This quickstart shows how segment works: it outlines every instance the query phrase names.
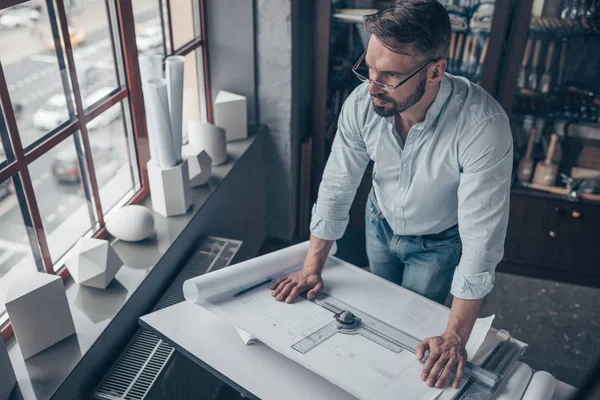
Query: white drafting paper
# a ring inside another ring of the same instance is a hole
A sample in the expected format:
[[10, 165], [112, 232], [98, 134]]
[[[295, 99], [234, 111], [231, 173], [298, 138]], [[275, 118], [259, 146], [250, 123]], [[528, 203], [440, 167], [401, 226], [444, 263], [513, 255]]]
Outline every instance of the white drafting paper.
[[159, 158], [156, 143], [156, 135], [152, 130], [153, 126], [150, 115], [150, 107], [148, 102], [149, 90], [147, 82], [152, 79], [158, 79], [163, 77], [162, 64], [162, 56], [158, 54], [143, 54], [138, 57], [143, 92], [146, 114], [146, 119], [148, 131], [148, 136], [151, 160], [158, 166]]
[[234, 328], [242, 341], [245, 345], [251, 345], [259, 343], [259, 340], [251, 335], [251, 334], [239, 328], [234, 326]]
[[160, 168], [166, 168], [171, 167], [177, 164], [177, 160], [174, 147], [173, 138], [170, 121], [168, 99], [167, 86], [166, 79], [152, 79], [148, 81], [148, 98], [149, 110], [152, 126], [151, 132], [155, 134], [156, 142], [156, 149], [158, 154], [159, 164]]
[[[396, 354], [359, 335], [346, 335], [336, 334], [304, 355], [290, 347], [332, 320], [332, 313], [311, 302], [301, 299], [289, 304], [274, 301], [267, 283], [256, 289], [236, 297], [232, 295], [242, 289], [264, 281], [269, 277], [276, 278], [301, 267], [308, 248], [308, 241], [240, 264], [189, 280], [184, 283], [184, 294], [187, 299], [226, 319], [272, 348], [317, 373], [360, 399], [436, 399], [444, 390], [428, 387], [419, 378], [422, 366], [413, 353], [406, 351]], [[325, 292], [418, 338], [422, 338], [439, 335], [444, 331], [449, 317], [448, 309], [365, 271], [335, 258], [329, 258], [323, 272]], [[487, 320], [476, 325], [467, 347], [475, 351], [480, 337], [485, 337], [489, 325]], [[450, 388], [445, 391], [456, 391]]]
[[176, 152], [177, 164], [182, 160], [181, 147], [182, 149], [182, 134], [183, 100], [184, 76], [184, 64], [185, 58], [182, 56], [171, 56], [166, 58], [166, 76], [168, 91], [168, 97], [170, 116], [171, 130], [173, 137], [173, 145]]

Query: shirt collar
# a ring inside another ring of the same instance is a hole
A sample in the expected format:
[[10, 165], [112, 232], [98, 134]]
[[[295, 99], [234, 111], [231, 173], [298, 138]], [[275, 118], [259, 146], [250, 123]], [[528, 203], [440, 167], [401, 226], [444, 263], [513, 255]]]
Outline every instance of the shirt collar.
[[426, 117], [424, 121], [424, 125], [425, 127], [429, 126], [436, 120], [445, 104], [450, 96], [452, 89], [452, 82], [445, 72], [440, 84], [440, 88], [436, 97], [426, 113]]
[[[416, 126], [421, 129], [429, 126], [436, 120], [449, 97], [452, 91], [453, 84], [450, 78], [449, 78], [445, 72], [440, 84], [440, 88], [434, 100], [428, 110], [426, 114], [425, 120], [415, 125]], [[395, 117], [391, 116], [386, 118], [387, 122], [394, 126], [395, 124]]]

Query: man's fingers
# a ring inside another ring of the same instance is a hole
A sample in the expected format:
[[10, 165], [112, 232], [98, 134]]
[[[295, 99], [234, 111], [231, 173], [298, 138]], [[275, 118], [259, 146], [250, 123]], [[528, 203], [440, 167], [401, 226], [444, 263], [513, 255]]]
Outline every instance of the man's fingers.
[[438, 379], [438, 377], [444, 368], [448, 360], [446, 357], [440, 357], [434, 365], [431, 370], [427, 379], [426, 384], [429, 386], [433, 387]]
[[426, 380], [427, 380], [430, 375], [430, 373], [436, 362], [440, 356], [437, 352], [430, 351], [430, 352], [429, 356], [424, 365], [421, 375], [421, 380], [425, 381]]
[[439, 376], [435, 385], [438, 388], [443, 388], [448, 377], [451, 373], [454, 365], [456, 364], [456, 360], [454, 358], [450, 358], [446, 364], [443, 368], [443, 370], [440, 376]]
[[310, 300], [314, 299], [317, 294], [322, 290], [323, 286], [323, 285], [320, 281], [317, 285], [307, 293], [307, 298]]
[[457, 389], [460, 385], [464, 370], [465, 359], [462, 356], [458, 361], [458, 365], [456, 371], [456, 375], [454, 380], [452, 386]]
[[293, 288], [289, 294], [286, 299], [286, 303], [291, 303], [298, 295], [300, 293], [306, 290], [309, 287], [305, 284], [298, 284]]
[[270, 289], [273, 290], [277, 289], [281, 282], [283, 282], [287, 280], [289, 278], [285, 277], [281, 277], [283, 278], [278, 278], [275, 282], [271, 284]]
[[278, 295], [277, 294], [276, 300], [281, 301], [286, 298], [295, 286], [298, 285], [298, 282], [294, 282], [290, 281], [292, 282], [287, 283]]
[[418, 360], [420, 361], [423, 357], [425, 353], [429, 348], [429, 338], [428, 338], [426, 339], [425, 339], [417, 346], [416, 351], [416, 355]]
[[282, 278], [277, 281], [279, 282], [276, 287], [272, 294], [276, 298], [279, 294], [290, 281], [291, 283], [291, 279], [287, 278]]

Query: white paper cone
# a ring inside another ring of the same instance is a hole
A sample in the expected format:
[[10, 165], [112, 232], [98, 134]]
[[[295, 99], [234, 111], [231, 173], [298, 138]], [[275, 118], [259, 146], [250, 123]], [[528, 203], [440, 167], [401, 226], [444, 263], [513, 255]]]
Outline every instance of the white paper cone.
[[153, 79], [148, 81], [149, 88], [148, 93], [149, 112], [152, 125], [152, 130], [155, 134], [156, 142], [156, 149], [158, 154], [159, 166], [163, 168], [171, 167], [177, 164], [170, 122], [168, 101], [167, 84], [165, 79]]
[[162, 64], [162, 56], [158, 54], [143, 54], [138, 57], [139, 63], [140, 73], [142, 84], [142, 88], [144, 95], [144, 99], [146, 114], [146, 120], [151, 159], [156, 163], [159, 159], [156, 143], [156, 134], [152, 130], [153, 124], [152, 126], [150, 115], [150, 108], [148, 102], [148, 98], [150, 95], [148, 93], [148, 86], [147, 82], [152, 79], [158, 79], [163, 77]]
[[184, 64], [185, 58], [182, 56], [171, 56], [166, 59], [166, 77], [168, 88], [168, 97], [170, 114], [171, 128], [173, 136], [173, 142], [176, 153], [177, 162], [181, 162], [182, 132], [183, 98], [184, 78]]
[[223, 128], [210, 124], [210, 123], [197, 120], [188, 120], [188, 135], [189, 143], [194, 146], [206, 150], [212, 159], [212, 165], [215, 166], [220, 165], [227, 161], [226, 138], [226, 133]]

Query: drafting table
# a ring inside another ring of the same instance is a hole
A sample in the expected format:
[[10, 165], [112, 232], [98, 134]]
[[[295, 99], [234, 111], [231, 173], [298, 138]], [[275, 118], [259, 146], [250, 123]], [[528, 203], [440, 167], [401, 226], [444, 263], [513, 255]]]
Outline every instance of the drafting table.
[[[244, 345], [233, 326], [202, 308], [188, 302], [182, 302], [144, 316], [140, 318], [140, 324], [171, 345], [178, 351], [225, 382], [247, 397], [254, 399], [281, 399], [284, 392], [286, 399], [294, 400], [319, 399], [340, 400], [354, 397], [323, 378], [263, 344]], [[572, 395], [574, 388], [558, 380], [552, 400], [566, 400]], [[501, 385], [495, 394], [497, 398], [503, 389]]]

